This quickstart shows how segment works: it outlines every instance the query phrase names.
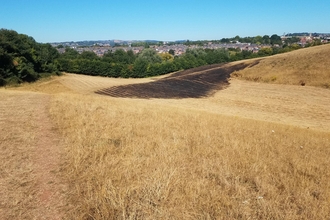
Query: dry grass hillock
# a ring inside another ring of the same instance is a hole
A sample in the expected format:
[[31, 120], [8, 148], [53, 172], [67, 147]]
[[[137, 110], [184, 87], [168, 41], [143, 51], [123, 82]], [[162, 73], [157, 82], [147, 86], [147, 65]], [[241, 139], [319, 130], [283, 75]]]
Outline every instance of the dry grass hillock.
[[192, 109], [181, 108], [146, 100], [114, 98], [92, 95], [60, 94], [54, 97], [50, 108], [52, 117], [61, 131], [66, 145], [66, 161], [62, 171], [69, 184], [68, 197], [72, 208], [68, 214], [68, 219], [326, 219], [330, 212], [330, 160], [330, 133], [259, 121], [225, 116]]
[[[265, 58], [260, 59], [258, 65], [252, 65], [249, 67], [239, 71], [234, 72], [231, 76], [247, 80], [262, 82], [282, 84], [315, 86], [326, 88], [330, 88], [330, 44], [327, 44], [298, 50]], [[246, 63], [253, 62], [248, 60], [247, 59]]]

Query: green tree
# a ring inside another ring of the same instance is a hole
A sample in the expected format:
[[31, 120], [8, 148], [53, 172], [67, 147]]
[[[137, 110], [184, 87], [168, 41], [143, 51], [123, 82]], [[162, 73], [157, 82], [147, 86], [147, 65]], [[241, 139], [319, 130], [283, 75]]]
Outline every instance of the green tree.
[[21, 82], [26, 81], [31, 82], [38, 79], [40, 77], [40, 73], [47, 71], [52, 72], [57, 72], [57, 66], [54, 64], [54, 60], [57, 58], [58, 54], [57, 50], [48, 44], [41, 44], [36, 42], [32, 37], [22, 34], [18, 34], [16, 31], [4, 29], [0, 29], [0, 82], [1, 86], [9, 82]]
[[235, 36], [233, 40], [237, 42], [240, 42], [241, 40], [241, 39], [239, 35]]
[[262, 48], [258, 51], [258, 55], [261, 56], [269, 56], [273, 54], [273, 49], [269, 47], [270, 48]]
[[287, 38], [284, 40], [285, 44], [291, 46], [289, 45], [294, 44], [300, 42], [300, 38], [296, 37], [290, 37], [292, 38]]
[[270, 44], [270, 39], [269, 35], [265, 35], [261, 38], [263, 38], [263, 44]]
[[213, 49], [215, 50], [207, 49], [205, 50], [206, 54], [205, 61], [209, 64], [221, 63], [229, 61], [229, 54], [227, 50], [220, 48], [218, 49]]
[[1, 62], [0, 69], [0, 78], [3, 80], [11, 75], [10, 71], [14, 69], [13, 60], [13, 59], [12, 55], [7, 52], [4, 48], [0, 47], [0, 64]]
[[115, 63], [132, 64], [133, 64], [136, 58], [136, 56], [132, 50], [128, 50], [126, 53], [123, 49], [117, 49], [115, 52], [109, 51], [104, 54], [102, 60], [106, 62]]
[[49, 73], [56, 72], [58, 71], [58, 67], [55, 61], [59, 56], [59, 54], [57, 50], [49, 44], [41, 44], [39, 48], [39, 66], [41, 72], [47, 72]]
[[253, 43], [258, 44], [258, 45], [263, 43], [263, 37], [259, 35], [255, 37], [253, 41]]
[[322, 45], [322, 43], [320, 39], [317, 39], [313, 41], [312, 45], [315, 46]]
[[174, 59], [173, 55], [172, 55], [169, 53], [162, 53], [158, 55], [161, 57], [162, 61], [172, 61]]
[[203, 59], [205, 58], [207, 54], [204, 49], [200, 48], [196, 48], [192, 49], [188, 48], [186, 51], [186, 55], [187, 54], [193, 55], [195, 58], [199, 58]]
[[275, 34], [273, 34], [270, 38], [270, 44], [273, 45], [282, 45], [282, 41], [281, 37]]
[[147, 59], [137, 58], [134, 63], [133, 72], [131, 76], [134, 78], [142, 78], [147, 76], [147, 71], [149, 63]]
[[145, 49], [139, 54], [137, 59], [139, 60], [143, 60], [147, 62], [148, 63], [161, 63], [162, 61], [161, 57], [158, 54], [154, 49]]
[[68, 47], [67, 48], [66, 46], [65, 51], [61, 56], [61, 58], [71, 59], [75, 59], [79, 58], [79, 52], [72, 48]]
[[132, 50], [128, 50], [127, 52], [122, 49], [117, 49], [113, 54], [113, 61], [116, 63], [130, 64], [134, 63], [135, 57], [135, 56]]
[[98, 60], [99, 58], [94, 52], [90, 51], [83, 51], [79, 56], [79, 58], [83, 59], [94, 60]]
[[230, 43], [230, 39], [228, 38], [223, 38], [219, 41], [222, 43]]

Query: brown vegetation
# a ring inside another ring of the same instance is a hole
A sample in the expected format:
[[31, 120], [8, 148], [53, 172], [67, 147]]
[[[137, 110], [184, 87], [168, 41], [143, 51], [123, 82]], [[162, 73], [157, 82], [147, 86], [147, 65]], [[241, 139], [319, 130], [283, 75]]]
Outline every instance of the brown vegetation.
[[65, 200], [62, 196], [65, 189], [63, 182], [58, 175], [60, 162], [60, 154], [62, 149], [59, 138], [50, 120], [48, 110], [49, 96], [38, 93], [5, 91], [1, 90], [0, 95], [0, 148], [1, 152], [0, 157], [0, 213], [1, 219], [61, 219], [63, 216], [59, 210], [64, 204]]
[[[2, 160], [0, 194], [10, 193], [0, 205], [0, 214], [7, 213], [8, 218], [34, 218], [30, 209], [35, 210], [38, 185], [34, 176], [29, 174], [35, 172], [36, 168], [32, 162], [37, 159], [29, 152], [40, 152], [34, 146], [40, 135], [30, 141], [30, 135], [42, 133], [41, 129], [33, 130], [29, 129], [30, 124], [38, 120], [36, 106], [45, 105], [45, 99], [50, 100], [49, 115], [52, 120], [46, 123], [55, 125], [54, 135], [58, 130], [64, 146], [58, 180], [67, 185], [64, 197], [57, 198], [67, 206], [60, 208], [65, 219], [327, 219], [330, 213], [330, 173], [329, 168], [330, 144], [330, 90], [312, 87], [306, 82], [306, 86], [266, 84], [233, 79], [224, 87], [208, 87], [200, 98], [191, 98], [191, 93], [184, 99], [162, 97], [149, 97], [139, 96], [141, 89], [136, 90], [135, 98], [123, 98], [97, 95], [93, 92], [105, 88], [129, 88], [132, 96], [134, 89], [146, 86], [157, 85], [167, 90], [166, 80], [193, 80], [190, 85], [201, 85], [203, 77], [209, 80], [215, 71], [229, 73], [220, 68], [215, 70], [187, 73], [187, 77], [179, 73], [159, 78], [145, 79], [113, 79], [69, 74], [43, 82], [10, 89], [39, 91], [39, 93], [0, 90], [0, 108], [5, 109], [9, 106], [16, 106], [0, 115]], [[6, 128], [15, 118], [15, 108], [28, 114], [14, 125], [11, 132], [7, 132]], [[266, 59], [259, 61], [242, 61], [252, 69], [264, 64]], [[30, 105], [16, 105], [22, 100], [28, 100], [32, 93], [34, 98]], [[31, 133], [21, 133], [24, 127]], [[227, 69], [233, 64], [225, 64]]]
[[52, 107], [52, 114], [61, 129], [67, 145], [68, 162], [64, 173], [69, 182], [71, 203], [75, 206], [70, 218], [121, 219], [235, 219], [239, 218], [280, 219], [324, 219], [329, 215], [330, 183], [329, 159], [330, 151], [329, 145], [330, 137], [329, 132], [322, 132], [310, 129], [234, 117], [228, 117], [216, 114], [137, 100], [107, 99], [100, 97], [73, 95], [62, 95], [55, 98]]
[[[261, 59], [259, 64], [233, 73], [232, 76], [247, 80], [270, 83], [309, 86], [314, 86], [326, 88], [330, 88], [330, 73], [329, 69], [330, 63], [330, 44], [303, 49], [302, 49]], [[248, 60], [246, 63], [254, 62]]]

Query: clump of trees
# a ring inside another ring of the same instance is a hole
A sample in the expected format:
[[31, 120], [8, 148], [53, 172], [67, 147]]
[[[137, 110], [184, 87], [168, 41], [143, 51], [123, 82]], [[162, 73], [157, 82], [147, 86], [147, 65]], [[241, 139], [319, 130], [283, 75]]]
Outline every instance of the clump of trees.
[[36, 80], [41, 77], [45, 73], [49, 74], [51, 73], [55, 73], [59, 74], [57, 59], [59, 55], [58, 51], [49, 44], [45, 44], [37, 43], [33, 38], [23, 34], [18, 34], [16, 31], [4, 29], [0, 29], [0, 86], [8, 84], [14, 84], [24, 82], [31, 82]]
[[[262, 44], [269, 45], [260, 49], [257, 53], [247, 50], [241, 50], [241, 48], [217, 49], [204, 49], [200, 48], [188, 49], [184, 55], [174, 57], [175, 51], [172, 50], [167, 53], [160, 54], [148, 46], [144, 50], [138, 54], [134, 54], [131, 50], [126, 51], [122, 49], [118, 49], [114, 52], [110, 51], [105, 53], [103, 57], [99, 57], [92, 52], [83, 52], [80, 54], [75, 50], [70, 48], [66, 48], [64, 53], [57, 59], [60, 67], [61, 71], [76, 73], [80, 74], [95, 75], [111, 77], [134, 78], [139, 78], [155, 76], [165, 74], [172, 72], [210, 64], [222, 63], [240, 60], [267, 56], [287, 52], [301, 48], [297, 43], [300, 38], [293, 38], [289, 39], [283, 43], [280, 37], [275, 34], [271, 36], [266, 35], [264, 36], [249, 37], [243, 38], [237, 36], [233, 38], [223, 38], [217, 43], [238, 42]], [[186, 41], [185, 45], [204, 45], [205, 41]]]
[[147, 48], [138, 54], [134, 54], [133, 51], [129, 50], [127, 52], [122, 49], [118, 49], [114, 52], [110, 51], [105, 53], [103, 57], [99, 57], [92, 52], [84, 52], [80, 54], [75, 50], [70, 48], [66, 48], [64, 53], [57, 59], [61, 71], [83, 74], [105, 76], [109, 77], [136, 78], [150, 77], [164, 74], [180, 70], [187, 69], [209, 64], [221, 63], [230, 61], [230, 56], [228, 51], [224, 49], [217, 49], [213, 50], [207, 49], [188, 49], [184, 55], [177, 57], [169, 53], [163, 54], [159, 54], [153, 49]]

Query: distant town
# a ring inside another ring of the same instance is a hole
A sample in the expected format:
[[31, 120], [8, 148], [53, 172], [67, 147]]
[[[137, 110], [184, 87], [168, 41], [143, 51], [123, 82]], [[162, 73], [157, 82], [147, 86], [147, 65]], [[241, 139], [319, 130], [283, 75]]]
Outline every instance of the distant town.
[[[317, 41], [322, 44], [329, 43], [330, 41], [330, 34], [313, 33], [304, 33], [283, 34], [275, 37], [280, 37], [281, 43], [273, 44], [262, 42], [253, 42], [253, 40], [245, 40], [248, 39], [253, 39], [258, 37], [250, 38], [241, 38], [237, 36], [233, 38], [224, 38], [220, 40], [204, 41], [191, 41], [187, 40], [175, 41], [159, 41], [155, 40], [137, 41], [111, 40], [88, 41], [66, 42], [51, 43], [52, 46], [57, 48], [60, 53], [64, 53], [67, 47], [74, 49], [80, 53], [87, 51], [91, 51], [101, 57], [109, 51], [114, 52], [119, 49], [126, 51], [131, 50], [136, 54], [141, 52], [145, 48], [152, 48], [159, 53], [170, 53], [175, 56], [179, 56], [185, 53], [187, 49], [192, 48], [213, 49], [226, 48], [224, 49], [234, 48], [242, 51], [247, 50], [257, 54], [261, 48], [274, 47], [279, 47], [280, 45], [284, 45], [292, 39], [294, 39], [294, 43], [304, 47], [310, 43]], [[269, 35], [265, 35], [264, 37], [258, 36], [264, 38]], [[245, 41], [252, 41], [250, 42], [243, 42]], [[239, 40], [242, 39], [242, 42]]]

